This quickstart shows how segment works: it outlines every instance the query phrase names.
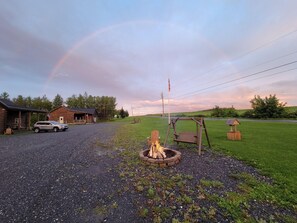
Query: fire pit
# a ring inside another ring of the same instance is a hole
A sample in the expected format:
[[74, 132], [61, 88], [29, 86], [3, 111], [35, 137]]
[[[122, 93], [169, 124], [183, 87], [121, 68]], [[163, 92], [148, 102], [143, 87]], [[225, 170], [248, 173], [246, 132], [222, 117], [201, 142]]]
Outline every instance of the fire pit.
[[181, 153], [175, 150], [167, 148], [165, 148], [160, 145], [159, 136], [159, 131], [154, 129], [151, 133], [151, 137], [148, 137], [147, 142], [150, 147], [149, 149], [144, 150], [139, 153], [140, 157], [140, 159], [150, 165], [160, 166], [161, 167], [172, 166], [180, 162], [181, 157]]
[[179, 163], [181, 159], [181, 153], [175, 150], [167, 148], [164, 148], [163, 150], [166, 156], [165, 158], [153, 158], [149, 156], [150, 149], [148, 149], [144, 150], [139, 153], [140, 157], [141, 160], [150, 165], [152, 165], [162, 167], [171, 166], [175, 165]]

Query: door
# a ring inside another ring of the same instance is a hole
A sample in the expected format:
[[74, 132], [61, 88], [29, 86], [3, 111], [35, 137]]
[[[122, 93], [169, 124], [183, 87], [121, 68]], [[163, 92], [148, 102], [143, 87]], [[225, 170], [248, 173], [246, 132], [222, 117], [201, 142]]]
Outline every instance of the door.
[[59, 122], [63, 124], [64, 122], [64, 117], [62, 116], [59, 117]]

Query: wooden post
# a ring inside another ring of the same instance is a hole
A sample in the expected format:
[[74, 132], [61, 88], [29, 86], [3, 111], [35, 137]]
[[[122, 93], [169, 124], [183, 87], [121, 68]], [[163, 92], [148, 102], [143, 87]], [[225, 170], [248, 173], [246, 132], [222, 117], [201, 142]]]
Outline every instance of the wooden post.
[[164, 117], [164, 99], [163, 92], [161, 93], [162, 107], [162, 117]]
[[19, 111], [18, 118], [18, 130], [22, 129], [21, 128], [21, 121], [22, 123], [21, 116], [21, 111]]
[[201, 118], [202, 124], [203, 122], [203, 127], [205, 132], [206, 138], [207, 139], [209, 148], [211, 148], [211, 146], [207, 131], [205, 123], [203, 118]]
[[170, 104], [169, 106], [170, 100], [170, 91], [171, 89], [170, 84], [170, 80], [168, 77], [168, 122], [169, 126], [171, 122], [170, 113]]
[[27, 128], [26, 126], [27, 130], [30, 130], [31, 118], [31, 112], [28, 112], [28, 114], [27, 119], [28, 117], [27, 124]]
[[199, 141], [199, 145], [198, 154], [201, 155], [202, 139], [202, 128], [200, 125], [199, 136], [200, 140]]
[[171, 124], [169, 124], [168, 127], [166, 137], [164, 143], [164, 147], [166, 147], [166, 145], [169, 134], [171, 126]]

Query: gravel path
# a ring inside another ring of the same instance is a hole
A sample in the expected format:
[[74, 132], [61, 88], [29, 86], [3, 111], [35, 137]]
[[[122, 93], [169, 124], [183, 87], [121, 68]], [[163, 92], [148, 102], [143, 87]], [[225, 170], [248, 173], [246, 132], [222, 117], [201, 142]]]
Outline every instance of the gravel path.
[[[65, 132], [53, 133], [30, 133], [0, 137], [0, 188], [1, 192], [0, 199], [0, 222], [99, 222], [104, 221], [106, 209], [105, 203], [112, 202], [112, 192], [117, 190], [120, 182], [113, 168], [118, 162], [117, 158], [113, 157], [110, 150], [105, 149], [119, 124], [115, 123], [101, 123], [93, 125], [71, 126], [69, 130]], [[120, 219], [120, 217], [114, 214], [114, 218]], [[125, 215], [130, 218], [128, 211]], [[123, 213], [116, 212], [123, 215]]]

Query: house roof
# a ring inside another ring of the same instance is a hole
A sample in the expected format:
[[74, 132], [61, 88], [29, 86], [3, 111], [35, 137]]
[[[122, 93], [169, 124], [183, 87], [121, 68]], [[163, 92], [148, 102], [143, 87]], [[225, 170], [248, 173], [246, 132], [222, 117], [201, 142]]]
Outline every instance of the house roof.
[[5, 108], [8, 110], [19, 111], [37, 112], [40, 113], [47, 113], [47, 111], [36, 109], [28, 107], [26, 107], [18, 105], [7, 99], [0, 98], [0, 104]]
[[97, 112], [95, 108], [69, 108], [69, 110], [76, 112], [82, 113], [91, 114], [93, 115], [97, 113]]
[[50, 112], [50, 113], [62, 107], [70, 111], [77, 113], [81, 113], [95, 115], [97, 114], [97, 110], [94, 108], [70, 108], [62, 105], [62, 106], [56, 108], [51, 111]]
[[231, 126], [235, 125], [239, 125], [240, 123], [238, 119], [228, 119], [226, 123], [226, 124]]

